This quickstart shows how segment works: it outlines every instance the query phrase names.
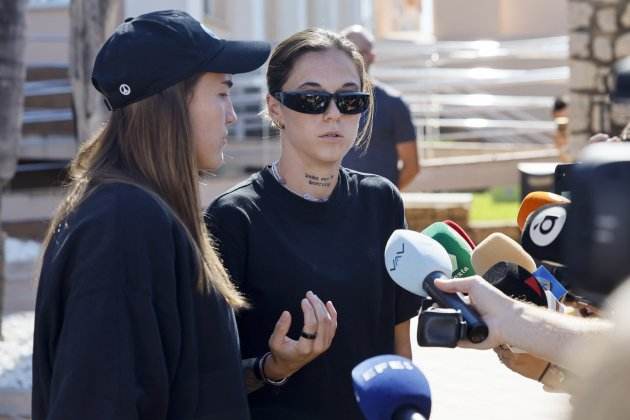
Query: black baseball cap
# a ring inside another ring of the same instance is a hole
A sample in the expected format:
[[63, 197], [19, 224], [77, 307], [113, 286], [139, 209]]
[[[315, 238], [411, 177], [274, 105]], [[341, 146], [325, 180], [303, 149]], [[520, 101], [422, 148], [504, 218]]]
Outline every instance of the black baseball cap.
[[127, 18], [108, 39], [97, 54], [92, 74], [92, 82], [96, 89], [105, 96], [107, 105], [112, 109], [120, 108], [158, 93], [167, 88], [200, 72], [211, 72], [233, 74], [250, 72], [263, 65], [270, 53], [270, 43], [258, 41], [236, 41], [221, 39], [195, 19], [185, 12], [176, 10], [165, 10], [144, 14], [134, 18]]

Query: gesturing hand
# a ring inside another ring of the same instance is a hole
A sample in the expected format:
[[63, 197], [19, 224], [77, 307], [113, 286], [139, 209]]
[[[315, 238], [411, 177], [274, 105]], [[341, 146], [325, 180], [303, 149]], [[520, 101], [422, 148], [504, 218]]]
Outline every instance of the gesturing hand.
[[266, 359], [264, 369], [265, 375], [272, 380], [277, 380], [289, 376], [317, 357], [329, 348], [336, 332], [337, 324], [337, 313], [331, 301], [324, 303], [313, 292], [309, 291], [301, 302], [304, 320], [304, 324], [300, 338], [296, 341], [287, 336], [292, 321], [290, 313], [286, 310], [282, 313], [277, 322], [268, 344], [272, 355]]

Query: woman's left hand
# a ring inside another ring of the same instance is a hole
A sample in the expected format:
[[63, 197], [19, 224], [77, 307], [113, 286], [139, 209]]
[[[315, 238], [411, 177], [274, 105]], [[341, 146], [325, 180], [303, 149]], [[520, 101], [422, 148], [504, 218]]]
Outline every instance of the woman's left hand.
[[301, 302], [304, 318], [304, 324], [301, 337], [296, 341], [287, 336], [291, 323], [291, 315], [287, 310], [282, 313], [269, 340], [269, 346], [271, 353], [271, 357], [266, 358], [264, 372], [267, 377], [273, 380], [279, 380], [289, 376], [326, 351], [330, 346], [336, 332], [337, 324], [337, 313], [331, 301], [324, 303], [313, 292], [309, 291]]

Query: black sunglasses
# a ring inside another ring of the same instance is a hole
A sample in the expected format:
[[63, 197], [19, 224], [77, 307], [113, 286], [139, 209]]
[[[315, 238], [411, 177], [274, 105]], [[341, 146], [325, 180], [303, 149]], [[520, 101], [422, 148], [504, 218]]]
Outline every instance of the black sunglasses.
[[338, 92], [333, 94], [326, 92], [285, 92], [279, 91], [272, 94], [273, 97], [290, 109], [299, 112], [309, 114], [321, 114], [325, 112], [332, 98], [334, 98], [337, 107], [342, 114], [358, 114], [367, 110], [369, 106], [370, 94], [362, 92]]

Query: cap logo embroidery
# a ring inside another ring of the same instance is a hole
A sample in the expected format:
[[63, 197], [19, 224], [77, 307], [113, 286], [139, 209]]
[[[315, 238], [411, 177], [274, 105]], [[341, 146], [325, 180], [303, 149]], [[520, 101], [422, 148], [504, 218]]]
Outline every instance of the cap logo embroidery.
[[122, 95], [127, 96], [131, 93], [131, 89], [129, 86], [129, 85], [122, 83], [119, 87], [119, 91]]

